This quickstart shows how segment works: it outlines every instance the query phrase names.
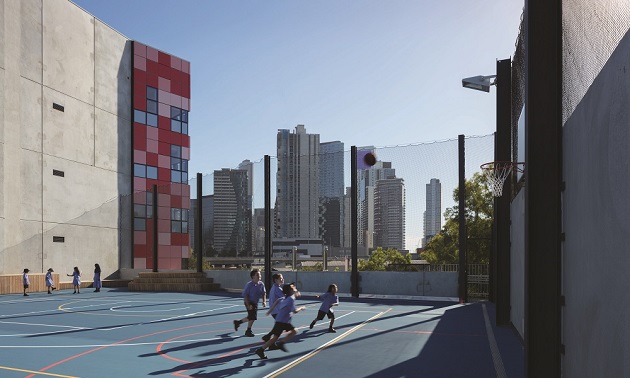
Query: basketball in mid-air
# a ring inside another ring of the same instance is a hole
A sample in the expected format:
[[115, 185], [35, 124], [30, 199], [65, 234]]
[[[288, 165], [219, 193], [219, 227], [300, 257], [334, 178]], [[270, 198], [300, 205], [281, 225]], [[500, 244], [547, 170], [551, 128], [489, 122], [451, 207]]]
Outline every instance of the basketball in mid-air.
[[376, 156], [373, 152], [369, 152], [365, 154], [363, 159], [365, 164], [369, 166], [372, 166], [376, 164], [377, 160]]

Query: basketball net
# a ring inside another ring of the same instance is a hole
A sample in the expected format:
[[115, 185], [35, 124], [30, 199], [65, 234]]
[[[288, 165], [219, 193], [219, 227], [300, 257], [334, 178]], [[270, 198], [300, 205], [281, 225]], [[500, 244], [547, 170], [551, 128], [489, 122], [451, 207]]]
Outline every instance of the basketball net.
[[523, 172], [523, 167], [524, 163], [516, 162], [492, 162], [481, 165], [482, 171], [488, 182], [489, 189], [492, 193], [494, 197], [498, 197], [502, 196], [502, 192], [505, 181], [514, 168], [519, 172]]

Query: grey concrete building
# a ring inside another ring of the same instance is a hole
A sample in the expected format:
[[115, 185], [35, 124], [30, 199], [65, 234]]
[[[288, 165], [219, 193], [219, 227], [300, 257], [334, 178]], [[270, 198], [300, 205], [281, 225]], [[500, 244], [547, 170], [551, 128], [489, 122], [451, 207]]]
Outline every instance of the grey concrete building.
[[[135, 82], [140, 61], [134, 57], [134, 43], [145, 48], [145, 74], [163, 64], [178, 62], [180, 71], [183, 65], [189, 70], [189, 63], [132, 41], [67, 0], [33, 0], [28, 1], [0, 1], [0, 148], [0, 274], [18, 273], [27, 267], [33, 272], [44, 272], [50, 267], [62, 272], [76, 266], [85, 270], [99, 263], [105, 277], [138, 264], [149, 265], [146, 227], [152, 208], [147, 202], [146, 188], [151, 184], [168, 185], [168, 190], [162, 190], [162, 205], [170, 204], [162, 213], [165, 218], [160, 233], [160, 249], [169, 253], [168, 260], [180, 266], [188, 241], [181, 219], [177, 238], [171, 231], [171, 197], [175, 191], [179, 192], [176, 209], [188, 209], [188, 193], [181, 181], [183, 170], [180, 158], [179, 183], [171, 185], [170, 155], [162, 166], [158, 164], [157, 137], [151, 141], [157, 148], [154, 154], [147, 153], [148, 134], [134, 134], [148, 125], [136, 126], [133, 120]], [[179, 108], [188, 110], [190, 94], [178, 93]], [[157, 82], [167, 84], [166, 79], [156, 74], [150, 78], [162, 92], [171, 94], [174, 90], [164, 90]], [[144, 229], [134, 235], [134, 221], [145, 218]], [[160, 115], [145, 108], [143, 112], [157, 119]], [[160, 109], [168, 110], [171, 105], [160, 102]], [[183, 150], [186, 160], [189, 153], [187, 145]], [[135, 173], [145, 174], [141, 179]]]

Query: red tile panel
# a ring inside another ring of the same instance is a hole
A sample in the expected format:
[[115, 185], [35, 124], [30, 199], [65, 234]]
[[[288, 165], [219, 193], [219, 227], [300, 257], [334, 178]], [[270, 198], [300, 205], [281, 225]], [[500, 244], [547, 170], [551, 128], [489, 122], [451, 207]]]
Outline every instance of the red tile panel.
[[[171, 152], [170, 148], [170, 144], [165, 142], [160, 141], [158, 147], [158, 153], [161, 155], [168, 156], [170, 157]], [[170, 175], [169, 177], [169, 182], [170, 180]], [[170, 163], [169, 166], [170, 168]]]
[[170, 181], [171, 177], [170, 169], [166, 168], [158, 168], [158, 180], [171, 182]]
[[[158, 152], [158, 141], [153, 139], [147, 139], [147, 147], [146, 151], [148, 152], [157, 154]], [[150, 129], [155, 129], [153, 128], [152, 128]]]
[[159, 129], [164, 130], [170, 130], [170, 115], [169, 113], [169, 117], [159, 116], [158, 119], [158, 125]]
[[146, 84], [155, 88], [159, 87], [158, 86], [158, 75], [155, 73], [148, 73], [147, 75]]
[[157, 167], [158, 165], [158, 154], [154, 153], [146, 153], [146, 164], [152, 166]]
[[146, 158], [147, 153], [144, 151], [134, 150], [134, 158], [133, 162], [135, 163], [142, 164], [146, 164]]
[[142, 96], [134, 96], [134, 103], [133, 105], [134, 109], [140, 110], [142, 111], [146, 111], [146, 97]]
[[147, 46], [143, 44], [136, 41], [134, 41], [133, 50], [135, 55], [138, 55], [142, 57], [146, 57], [146, 54]]
[[135, 148], [133, 149], [146, 151], [146, 138], [143, 139], [141, 138], [134, 137], [134, 142], [133, 140], [134, 147]]
[[137, 139], [146, 139], [147, 135], [147, 126], [139, 123], [134, 123], [134, 138]]
[[181, 146], [184, 147], [189, 148], [190, 146], [190, 136], [188, 135], [182, 135], [181, 140]]
[[134, 68], [138, 69], [139, 70], [146, 71], [146, 58], [135, 55], [134, 58]]
[[159, 51], [158, 52], [158, 61], [160, 65], [164, 65], [170, 67], [171, 65], [171, 56], [163, 52]]
[[134, 75], [134, 79], [133, 77], [134, 83], [134, 85], [137, 84], [145, 85], [146, 84], [146, 80], [147, 74], [145, 71], [137, 69], [134, 69], [133, 73]]
[[171, 207], [176, 208], [182, 208], [181, 203], [182, 205], [182, 197], [180, 196], [172, 195], [171, 198]]
[[146, 245], [135, 244], [133, 248], [134, 252], [134, 258], [142, 258], [146, 257], [147, 247]]
[[156, 63], [158, 62], [158, 51], [155, 49], [149, 46], [147, 46], [147, 50], [146, 55], [147, 59], [148, 59]]

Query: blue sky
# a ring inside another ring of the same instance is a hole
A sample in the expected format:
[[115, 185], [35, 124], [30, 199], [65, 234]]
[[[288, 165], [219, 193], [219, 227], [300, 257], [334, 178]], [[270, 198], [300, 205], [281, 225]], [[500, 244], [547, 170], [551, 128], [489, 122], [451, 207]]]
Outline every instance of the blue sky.
[[298, 124], [304, 124], [308, 132], [321, 134], [321, 142], [339, 140], [349, 149], [351, 145], [389, 146], [456, 138], [458, 134], [485, 135], [495, 131], [495, 95], [461, 88], [461, 79], [470, 76], [495, 74], [497, 60], [513, 55], [523, 4], [523, 0], [328, 0], [324, 1], [280, 0], [74, 0], [78, 5], [127, 37], [191, 61], [192, 105], [190, 116], [191, 153], [188, 177], [222, 168], [234, 168], [244, 159], [258, 161], [266, 154], [275, 156], [277, 129], [292, 129]]

